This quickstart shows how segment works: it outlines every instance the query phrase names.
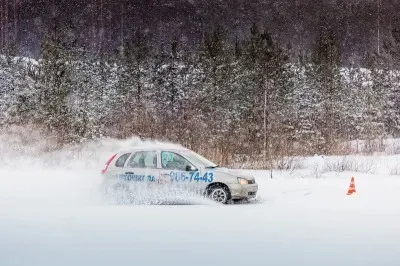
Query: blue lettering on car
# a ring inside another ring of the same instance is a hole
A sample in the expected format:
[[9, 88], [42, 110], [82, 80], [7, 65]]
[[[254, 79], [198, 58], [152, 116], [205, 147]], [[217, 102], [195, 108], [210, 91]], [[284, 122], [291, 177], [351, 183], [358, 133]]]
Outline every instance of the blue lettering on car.
[[206, 172], [204, 175], [200, 176], [200, 172], [189, 172], [188, 174], [185, 172], [181, 172], [171, 171], [169, 175], [170, 177], [170, 181], [173, 182], [197, 182], [197, 183], [201, 182], [210, 183], [214, 181], [214, 174], [211, 172]]
[[128, 173], [130, 174], [123, 174], [119, 175], [119, 179], [124, 181], [137, 182], [144, 182], [146, 181], [150, 182], [154, 182], [156, 177], [149, 175], [147, 177], [144, 175], [140, 175], [132, 173]]

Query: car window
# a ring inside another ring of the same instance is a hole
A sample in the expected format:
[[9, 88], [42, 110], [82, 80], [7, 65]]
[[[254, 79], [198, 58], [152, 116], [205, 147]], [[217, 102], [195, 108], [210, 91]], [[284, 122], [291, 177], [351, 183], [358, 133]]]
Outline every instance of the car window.
[[161, 154], [161, 158], [162, 168], [165, 169], [173, 170], [186, 171], [186, 168], [188, 165], [195, 169], [195, 166], [182, 156], [176, 153], [163, 151]]
[[140, 151], [142, 152], [137, 152], [132, 156], [127, 165], [127, 167], [134, 168], [157, 168], [157, 152], [153, 151]]
[[116, 167], [124, 167], [124, 165], [126, 161], [129, 157], [131, 154], [132, 153], [127, 153], [122, 155], [117, 159], [117, 160], [115, 164]]

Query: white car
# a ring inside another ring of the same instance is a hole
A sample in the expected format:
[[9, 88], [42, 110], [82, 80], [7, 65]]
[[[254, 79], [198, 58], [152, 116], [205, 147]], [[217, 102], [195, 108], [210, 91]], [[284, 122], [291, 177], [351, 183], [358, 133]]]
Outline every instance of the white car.
[[247, 175], [234, 170], [220, 167], [198, 154], [186, 148], [177, 148], [165, 147], [161, 145], [154, 145], [154, 146], [142, 148], [133, 148], [116, 153], [108, 160], [102, 172], [106, 184], [129, 183], [139, 183], [156, 188], [161, 186], [174, 187], [179, 186], [189, 190], [193, 190], [216, 201], [224, 204], [236, 199], [253, 199], [257, 196], [258, 186], [253, 176]]

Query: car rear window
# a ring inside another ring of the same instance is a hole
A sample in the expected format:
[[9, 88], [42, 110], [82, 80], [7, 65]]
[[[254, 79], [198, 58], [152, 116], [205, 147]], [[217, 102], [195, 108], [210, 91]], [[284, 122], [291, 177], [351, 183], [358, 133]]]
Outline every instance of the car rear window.
[[120, 156], [117, 160], [115, 164], [116, 167], [124, 167], [124, 165], [126, 161], [129, 157], [131, 154], [132, 153], [127, 153], [125, 154]]
[[136, 152], [131, 158], [127, 164], [127, 167], [134, 168], [151, 168], [156, 169], [157, 167], [157, 152], [155, 151], [139, 151], [141, 152]]

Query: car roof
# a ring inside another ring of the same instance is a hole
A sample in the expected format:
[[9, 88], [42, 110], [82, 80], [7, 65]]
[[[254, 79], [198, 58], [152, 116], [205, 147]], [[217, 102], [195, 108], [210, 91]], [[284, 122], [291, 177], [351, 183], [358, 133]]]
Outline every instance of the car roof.
[[146, 144], [144, 145], [136, 145], [129, 148], [126, 148], [118, 152], [119, 154], [124, 153], [140, 151], [154, 151], [161, 150], [177, 152], [187, 151], [191, 151], [190, 150], [182, 146], [171, 144], [154, 144], [148, 145], [150, 144]]

